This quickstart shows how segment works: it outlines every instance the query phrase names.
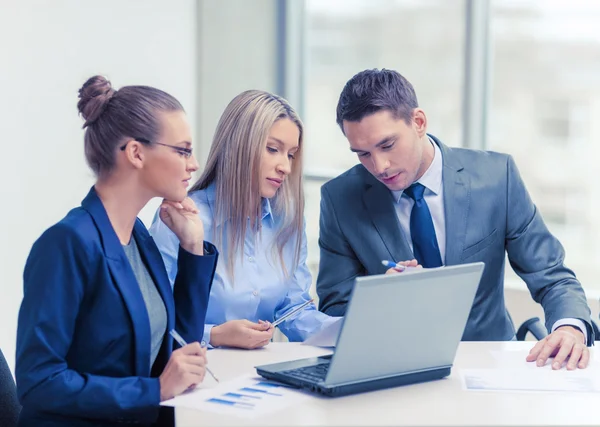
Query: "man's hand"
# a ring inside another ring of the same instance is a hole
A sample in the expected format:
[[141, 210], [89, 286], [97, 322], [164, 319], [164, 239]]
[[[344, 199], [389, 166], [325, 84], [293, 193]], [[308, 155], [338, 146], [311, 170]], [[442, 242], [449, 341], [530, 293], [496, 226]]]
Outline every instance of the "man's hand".
[[554, 332], [538, 342], [531, 350], [526, 359], [529, 362], [537, 361], [537, 366], [544, 366], [548, 358], [554, 356], [554, 361], [551, 368], [555, 370], [561, 368], [563, 363], [567, 361], [567, 370], [573, 370], [577, 368], [583, 369], [586, 368], [589, 362], [590, 354], [585, 342], [585, 336], [579, 329], [571, 326], [560, 326]]
[[[398, 262], [397, 264], [406, 267], [417, 267], [421, 268], [423, 267], [417, 263], [419, 262], [415, 259], [411, 260]], [[401, 272], [405, 270], [395, 267], [388, 269], [385, 274], [393, 274]]]

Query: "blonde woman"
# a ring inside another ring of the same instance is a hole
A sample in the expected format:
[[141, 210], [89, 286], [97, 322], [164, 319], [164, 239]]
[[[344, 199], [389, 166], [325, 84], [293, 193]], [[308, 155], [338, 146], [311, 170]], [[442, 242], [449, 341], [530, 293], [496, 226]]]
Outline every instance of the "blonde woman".
[[[192, 188], [189, 197], [196, 203], [205, 231], [205, 239], [213, 241], [221, 253], [210, 296], [202, 344], [218, 347], [258, 348], [267, 345], [272, 338], [273, 330], [270, 323], [309, 300], [311, 276], [306, 264], [307, 249], [303, 215], [302, 162], [303, 125], [296, 113], [284, 99], [264, 91], [251, 90], [242, 93], [233, 99], [223, 113], [218, 124], [204, 172]], [[301, 341], [335, 319], [317, 311], [314, 303], [309, 305], [279, 325], [281, 331], [292, 341]], [[150, 230], [165, 262], [170, 280], [174, 280], [177, 273], [178, 239], [157, 216]]]

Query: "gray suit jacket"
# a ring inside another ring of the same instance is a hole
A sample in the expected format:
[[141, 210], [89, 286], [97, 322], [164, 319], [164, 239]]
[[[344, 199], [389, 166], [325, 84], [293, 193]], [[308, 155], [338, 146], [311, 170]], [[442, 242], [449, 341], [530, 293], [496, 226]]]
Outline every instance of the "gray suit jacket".
[[[558, 319], [575, 318], [583, 320], [588, 329], [588, 346], [593, 340], [590, 313], [583, 289], [572, 271], [564, 265], [564, 249], [558, 240], [549, 232], [528, 193], [511, 156], [498, 153], [448, 147], [430, 135], [441, 149], [443, 160], [443, 179], [446, 232], [446, 253], [445, 266], [480, 261], [486, 264], [462, 340], [511, 340], [514, 336], [514, 327], [505, 306], [503, 284], [504, 280], [505, 252], [513, 269], [526, 283], [534, 300], [543, 306], [548, 330]], [[320, 226], [320, 264], [317, 285], [321, 311], [334, 316], [344, 316], [355, 278], [362, 275], [382, 274], [387, 270], [380, 262], [385, 259], [400, 261], [414, 258], [397, 217], [391, 192], [360, 164], [322, 186]]]

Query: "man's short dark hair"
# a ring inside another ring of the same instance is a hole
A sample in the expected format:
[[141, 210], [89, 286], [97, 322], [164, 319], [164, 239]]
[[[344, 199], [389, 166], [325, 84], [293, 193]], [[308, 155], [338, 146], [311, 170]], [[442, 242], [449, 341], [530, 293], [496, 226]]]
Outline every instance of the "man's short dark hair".
[[413, 87], [409, 81], [396, 71], [384, 69], [369, 69], [354, 75], [345, 85], [340, 95], [337, 107], [336, 121], [343, 133], [343, 120], [356, 122], [380, 110], [389, 110], [396, 119], [403, 119], [407, 124], [411, 123], [413, 110], [418, 107], [418, 101]]

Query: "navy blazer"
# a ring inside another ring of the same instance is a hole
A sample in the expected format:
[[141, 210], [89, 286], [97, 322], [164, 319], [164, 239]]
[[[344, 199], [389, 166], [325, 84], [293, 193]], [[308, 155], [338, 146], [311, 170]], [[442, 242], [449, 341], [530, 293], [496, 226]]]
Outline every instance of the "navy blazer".
[[[548, 230], [529, 195], [512, 158], [506, 154], [448, 147], [430, 135], [441, 151], [443, 163], [442, 173], [446, 230], [445, 266], [481, 261], [486, 265], [463, 336], [463, 340], [511, 340], [516, 333], [504, 301], [504, 270], [506, 253], [513, 269], [526, 283], [535, 301], [543, 306], [548, 330], [558, 319], [579, 318], [586, 324], [589, 346], [593, 341], [590, 312], [583, 289], [573, 272], [564, 265], [565, 254], [562, 245]], [[356, 276], [386, 273], [380, 260], [389, 259], [397, 261], [413, 259], [414, 255], [400, 226], [391, 192], [361, 165], [358, 165], [322, 186], [320, 229], [320, 264], [316, 287], [320, 300], [320, 309], [329, 315], [344, 316]]]
[[59, 222], [45, 231], [32, 247], [24, 271], [24, 295], [18, 318], [16, 368], [17, 392], [23, 406], [19, 425], [108, 425], [114, 423], [132, 423], [150, 424], [157, 421], [159, 414], [160, 392], [159, 376], [171, 356], [172, 344], [168, 331], [175, 327], [188, 342], [201, 340], [210, 290], [218, 256], [214, 245], [205, 242], [205, 256], [196, 256], [180, 248], [178, 274], [172, 290], [160, 253], [141, 220], [136, 221], [133, 231], [141, 256], [163, 300], [167, 313], [167, 326], [161, 348], [154, 364], [150, 366], [151, 333], [147, 309], [133, 271], [101, 201], [93, 187], [80, 206], [72, 210]]

